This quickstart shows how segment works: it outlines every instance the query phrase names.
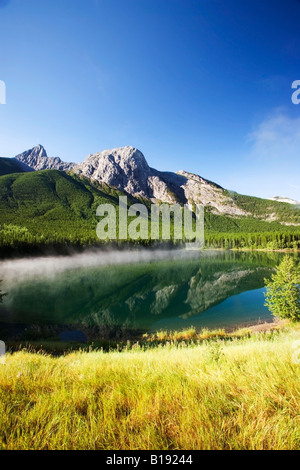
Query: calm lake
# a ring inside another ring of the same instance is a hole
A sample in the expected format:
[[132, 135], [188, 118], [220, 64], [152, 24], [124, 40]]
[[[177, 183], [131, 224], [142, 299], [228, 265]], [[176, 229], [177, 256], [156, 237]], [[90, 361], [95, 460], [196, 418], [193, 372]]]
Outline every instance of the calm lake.
[[129, 332], [142, 332], [155, 331], [163, 328], [174, 329], [192, 326], [213, 328], [218, 327], [232, 328], [261, 321], [270, 321], [272, 317], [264, 304], [264, 278], [269, 277], [272, 270], [280, 261], [283, 255], [278, 253], [243, 252], [203, 252], [183, 250], [165, 251], [144, 251], [137, 252], [94, 252], [66, 257], [52, 257], [2, 261], [0, 267], [1, 290], [7, 294], [0, 306], [0, 339], [29, 340], [55, 337], [64, 340], [84, 340], [88, 339], [121, 337]]

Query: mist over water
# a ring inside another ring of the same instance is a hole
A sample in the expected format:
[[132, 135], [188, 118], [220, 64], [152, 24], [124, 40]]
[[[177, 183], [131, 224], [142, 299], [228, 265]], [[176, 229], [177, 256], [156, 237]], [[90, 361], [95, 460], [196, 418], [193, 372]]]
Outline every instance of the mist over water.
[[56, 256], [8, 260], [0, 262], [0, 278], [6, 282], [13, 281], [21, 281], [28, 278], [41, 277], [50, 278], [69, 270], [115, 265], [127, 264], [144, 263], [159, 261], [166, 261], [195, 258], [196, 259], [205, 256], [210, 256], [211, 252], [205, 252], [182, 250], [145, 250], [123, 251], [102, 251], [98, 250], [86, 252], [69, 256]]
[[[174, 328], [179, 327], [224, 327], [271, 317], [264, 305], [264, 279], [279, 262], [280, 254], [185, 250], [142, 250], [108, 251], [95, 250], [69, 256], [54, 256], [8, 260], [0, 262], [1, 291], [7, 293], [0, 307], [0, 334], [19, 340], [30, 339], [43, 334], [54, 338], [62, 332], [75, 330], [83, 332], [89, 340], [111, 337], [121, 330], [148, 331], [162, 327]], [[239, 297], [248, 292], [247, 296]]]

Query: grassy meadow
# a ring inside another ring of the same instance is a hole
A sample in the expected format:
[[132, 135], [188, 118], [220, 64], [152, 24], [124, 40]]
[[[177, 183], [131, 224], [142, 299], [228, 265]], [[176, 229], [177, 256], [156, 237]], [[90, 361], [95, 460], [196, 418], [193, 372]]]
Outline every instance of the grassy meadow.
[[300, 445], [300, 365], [295, 363], [295, 341], [300, 339], [300, 325], [287, 326], [269, 331], [242, 330], [233, 334], [206, 332], [198, 334], [192, 329], [177, 335], [161, 332], [155, 337], [144, 337], [144, 342], [106, 352], [94, 350], [72, 352], [56, 357], [40, 352], [21, 351], [6, 356], [6, 365], [0, 365], [0, 449], [74, 449], [127, 450], [258, 449], [299, 449]]

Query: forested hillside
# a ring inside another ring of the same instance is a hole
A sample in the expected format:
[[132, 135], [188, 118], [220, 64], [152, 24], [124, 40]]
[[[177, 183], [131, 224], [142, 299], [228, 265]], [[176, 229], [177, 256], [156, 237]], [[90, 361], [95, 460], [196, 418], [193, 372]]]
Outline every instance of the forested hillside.
[[14, 173], [20, 173], [26, 171], [33, 171], [33, 169], [32, 169], [23, 163], [15, 159], [11, 158], [0, 158], [0, 176], [1, 176]]
[[[99, 204], [108, 203], [118, 206], [118, 196], [123, 193], [107, 185], [92, 182], [84, 177], [55, 170], [45, 170], [27, 173], [15, 173], [0, 176], [0, 245], [2, 254], [17, 250], [41, 248], [45, 247], [72, 246], [83, 247], [101, 243], [96, 236], [96, 226], [99, 221], [96, 216], [96, 209]], [[272, 249], [299, 248], [300, 228], [296, 225], [284, 225], [300, 222], [300, 210], [288, 204], [240, 195], [233, 193], [235, 203], [253, 215], [236, 217], [218, 214], [210, 207], [205, 207], [205, 232], [206, 246], [216, 248], [267, 248]], [[129, 204], [138, 201], [129, 196]], [[274, 220], [269, 222], [263, 219], [272, 220], [269, 216], [271, 210]], [[151, 243], [147, 240], [141, 242], [145, 245]]]
[[83, 179], [55, 170], [47, 170], [38, 172], [17, 174], [12, 174], [0, 177], [0, 219], [1, 223], [0, 236], [0, 246], [43, 245], [52, 244], [89, 245], [97, 241], [96, 230], [97, 221], [96, 214], [96, 209], [99, 204], [106, 203], [118, 204], [118, 193], [111, 189], [97, 189]]

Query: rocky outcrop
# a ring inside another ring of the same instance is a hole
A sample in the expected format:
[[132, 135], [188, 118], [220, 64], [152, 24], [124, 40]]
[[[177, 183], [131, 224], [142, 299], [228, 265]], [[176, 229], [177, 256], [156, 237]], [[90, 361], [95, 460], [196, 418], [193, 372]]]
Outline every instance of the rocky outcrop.
[[44, 147], [39, 145], [15, 157], [18, 161], [29, 168], [36, 170], [54, 169], [64, 171], [72, 170], [76, 173], [92, 180], [112, 186], [137, 198], [144, 198], [153, 202], [176, 203], [191, 205], [195, 203], [210, 206], [212, 211], [218, 214], [224, 214], [236, 216], [249, 215], [244, 211], [236, 206], [232, 199], [226, 196], [222, 187], [197, 175], [183, 171], [176, 173], [157, 171], [149, 166], [143, 154], [136, 148], [129, 146], [104, 151], [89, 155], [81, 164], [65, 163], [59, 158], [48, 157]]
[[183, 186], [184, 194], [189, 204], [202, 204], [207, 207], [209, 206], [212, 208], [212, 212], [218, 214], [225, 214], [235, 216], [245, 216], [250, 215], [236, 205], [231, 197], [225, 195], [223, 188], [218, 185], [207, 180], [197, 175], [183, 171], [179, 171], [177, 174], [187, 179]]
[[[66, 163], [57, 157], [48, 157], [44, 147], [39, 145], [16, 156], [15, 160], [24, 165], [24, 172], [30, 169], [37, 170], [54, 169], [62, 171], [71, 171], [90, 180], [113, 187], [136, 198], [146, 199], [154, 203], [160, 202], [171, 204], [175, 203], [186, 204], [191, 207], [195, 204], [201, 204], [208, 208], [216, 215], [221, 214], [232, 217], [238, 217], [253, 216], [270, 222], [278, 219], [277, 215], [271, 212], [259, 217], [248, 212], [237, 204], [231, 194], [220, 186], [198, 175], [181, 170], [176, 173], [159, 171], [150, 167], [141, 151], [131, 146], [122, 147], [91, 154], [81, 164]], [[289, 202], [295, 204], [297, 202], [283, 198], [273, 198], [273, 200]]]
[[153, 202], [178, 203], [191, 205], [195, 203], [211, 206], [216, 213], [235, 215], [248, 215], [246, 212], [236, 206], [230, 197], [225, 196], [223, 188], [197, 175], [182, 171], [177, 173], [165, 172], [161, 172], [154, 169], [149, 166], [144, 156], [140, 151], [133, 147], [128, 146], [111, 150], [106, 150], [102, 152], [90, 155], [83, 162], [74, 168], [75, 172], [89, 179], [94, 180], [100, 183], [105, 183], [118, 189], [124, 191], [133, 196], [149, 199]]
[[39, 170], [54, 169], [62, 171], [67, 171], [72, 169], [76, 165], [73, 163], [66, 163], [62, 161], [59, 157], [48, 157], [45, 149], [41, 144], [35, 147], [20, 154], [15, 157], [17, 160], [34, 170]]
[[54, 169], [62, 171], [72, 171], [77, 174], [106, 185], [114, 187], [136, 198], [148, 199], [152, 202], [161, 202], [170, 204], [177, 203], [191, 205], [196, 204], [202, 204], [207, 207], [211, 207], [211, 211], [217, 214], [225, 214], [233, 216], [245, 216], [249, 214], [237, 206], [232, 199], [226, 195], [222, 187], [197, 175], [183, 171], [176, 173], [159, 171], [150, 167], [141, 151], [131, 146], [122, 147], [104, 151], [89, 155], [81, 164], [63, 162], [59, 157], [48, 157], [46, 150], [41, 144], [16, 156], [14, 160], [23, 165], [24, 171]]
[[98, 153], [90, 155], [80, 164], [75, 168], [75, 172], [84, 176], [92, 180], [105, 183], [132, 194], [148, 197], [149, 195], [147, 184], [147, 180], [150, 175], [150, 170], [142, 153], [131, 147], [125, 147], [120, 149], [108, 150]]
[[74, 171], [92, 180], [95, 180], [100, 183], [103, 182], [136, 197], [140, 197], [155, 200], [161, 200], [165, 202], [172, 202], [174, 198], [169, 195], [169, 188], [159, 172], [150, 168], [144, 156], [140, 151], [133, 147], [129, 147], [118, 148], [111, 150], [107, 150], [88, 156], [83, 163], [75, 167]]

